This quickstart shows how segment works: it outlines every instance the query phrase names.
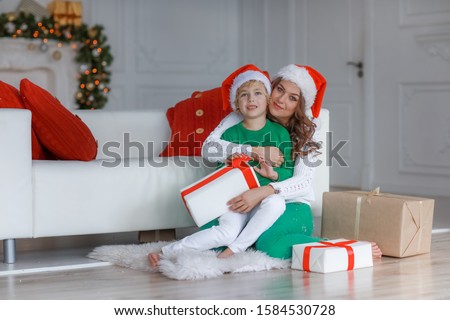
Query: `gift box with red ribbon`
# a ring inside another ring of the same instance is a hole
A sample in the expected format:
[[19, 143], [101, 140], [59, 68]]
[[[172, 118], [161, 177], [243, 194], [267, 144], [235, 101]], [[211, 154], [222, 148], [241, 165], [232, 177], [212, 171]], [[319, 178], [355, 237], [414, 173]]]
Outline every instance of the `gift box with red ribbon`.
[[292, 269], [323, 273], [351, 270], [373, 266], [372, 250], [371, 243], [364, 241], [341, 239], [336, 240], [332, 240], [294, 245], [292, 259]]
[[247, 163], [251, 157], [244, 156], [232, 160], [231, 165], [223, 167], [219, 169], [202, 179], [181, 190], [181, 196], [191, 216], [196, 224], [200, 227], [218, 217], [229, 211], [227, 203], [231, 199], [252, 188], [259, 187], [259, 182], [253, 168]]

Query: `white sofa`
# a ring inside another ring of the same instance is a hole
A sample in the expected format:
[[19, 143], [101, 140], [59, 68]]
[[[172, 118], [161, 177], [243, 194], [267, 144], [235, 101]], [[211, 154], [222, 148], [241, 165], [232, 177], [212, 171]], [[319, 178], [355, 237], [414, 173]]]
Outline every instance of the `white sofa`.
[[[186, 210], [180, 196], [180, 189], [208, 174], [215, 168], [206, 165], [198, 158], [190, 157], [158, 158], [164, 142], [169, 140], [170, 130], [164, 111], [114, 111], [98, 110], [94, 111], [80, 110], [74, 112], [88, 125], [98, 142], [98, 159], [89, 162], [75, 161], [32, 161], [30, 142], [31, 114], [28, 110], [12, 109], [0, 109], [0, 149], [2, 153], [0, 160], [0, 238], [3, 242], [4, 262], [15, 263], [15, 239], [110, 233], [146, 230], [154, 230], [190, 227], [195, 225]], [[326, 149], [325, 143], [322, 155], [323, 164], [318, 168], [315, 181], [317, 200], [313, 205], [314, 215], [320, 215], [322, 194], [329, 187], [329, 168], [325, 165]], [[328, 129], [328, 111], [324, 109], [321, 114], [323, 142]]]

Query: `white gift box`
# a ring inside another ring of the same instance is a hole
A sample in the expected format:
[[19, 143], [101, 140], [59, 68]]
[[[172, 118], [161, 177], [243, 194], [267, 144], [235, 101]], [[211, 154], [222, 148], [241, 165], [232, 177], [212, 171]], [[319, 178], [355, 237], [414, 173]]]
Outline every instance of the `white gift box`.
[[293, 247], [292, 264], [291, 268], [301, 270], [322, 273], [351, 270], [360, 268], [373, 267], [372, 249], [371, 242], [342, 239], [332, 240], [294, 245]]
[[202, 179], [181, 190], [181, 194], [184, 202], [191, 216], [196, 224], [200, 227], [218, 217], [229, 211], [228, 201], [249, 189], [259, 187], [259, 182], [253, 168], [246, 163], [249, 158], [239, 158], [233, 160], [231, 166], [224, 167], [214, 172]]

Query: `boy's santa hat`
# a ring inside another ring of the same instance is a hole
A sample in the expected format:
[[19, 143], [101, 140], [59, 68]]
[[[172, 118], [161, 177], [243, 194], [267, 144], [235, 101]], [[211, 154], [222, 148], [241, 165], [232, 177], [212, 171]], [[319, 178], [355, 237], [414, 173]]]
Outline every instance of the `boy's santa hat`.
[[314, 118], [318, 118], [320, 113], [322, 102], [326, 87], [326, 79], [316, 70], [308, 66], [304, 66], [295, 64], [291, 64], [281, 68], [275, 76], [275, 78], [281, 77], [284, 80], [290, 81], [296, 84], [300, 89], [305, 101], [306, 112], [310, 109]]
[[269, 75], [266, 71], [262, 71], [253, 64], [249, 64], [239, 68], [231, 74], [223, 81], [222, 86], [222, 91], [223, 109], [226, 110], [231, 106], [233, 110], [236, 110], [235, 100], [236, 98], [236, 93], [239, 87], [246, 82], [252, 80], [256, 80], [261, 81], [264, 85], [269, 95], [271, 94], [271, 84]]

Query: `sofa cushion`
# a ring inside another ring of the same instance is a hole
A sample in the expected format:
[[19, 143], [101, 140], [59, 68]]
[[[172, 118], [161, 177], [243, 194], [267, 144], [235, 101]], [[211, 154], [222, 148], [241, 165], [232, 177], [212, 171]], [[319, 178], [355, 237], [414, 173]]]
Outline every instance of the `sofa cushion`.
[[221, 88], [219, 87], [213, 89], [201, 92], [196, 91], [189, 98], [178, 103], [174, 106], [168, 109], [166, 114], [171, 130], [171, 135], [169, 143], [159, 156], [165, 157], [172, 156], [201, 156], [201, 148], [204, 141], [226, 115], [231, 112], [231, 107], [227, 110], [223, 110]]
[[[20, 97], [19, 90], [12, 86], [0, 80], [0, 108], [11, 108], [26, 109]], [[31, 135], [32, 157], [33, 160], [41, 160], [46, 159], [46, 155], [39, 141], [33, 128], [31, 128]]]
[[97, 152], [97, 147], [95, 139], [90, 130], [81, 119], [72, 113], [67, 109], [52, 95], [47, 91], [33, 83], [27, 79], [22, 79], [20, 85], [20, 93], [26, 108], [32, 112], [32, 125], [40, 142], [46, 148], [58, 159], [63, 160], [72, 160], [89, 161], [95, 159]]

